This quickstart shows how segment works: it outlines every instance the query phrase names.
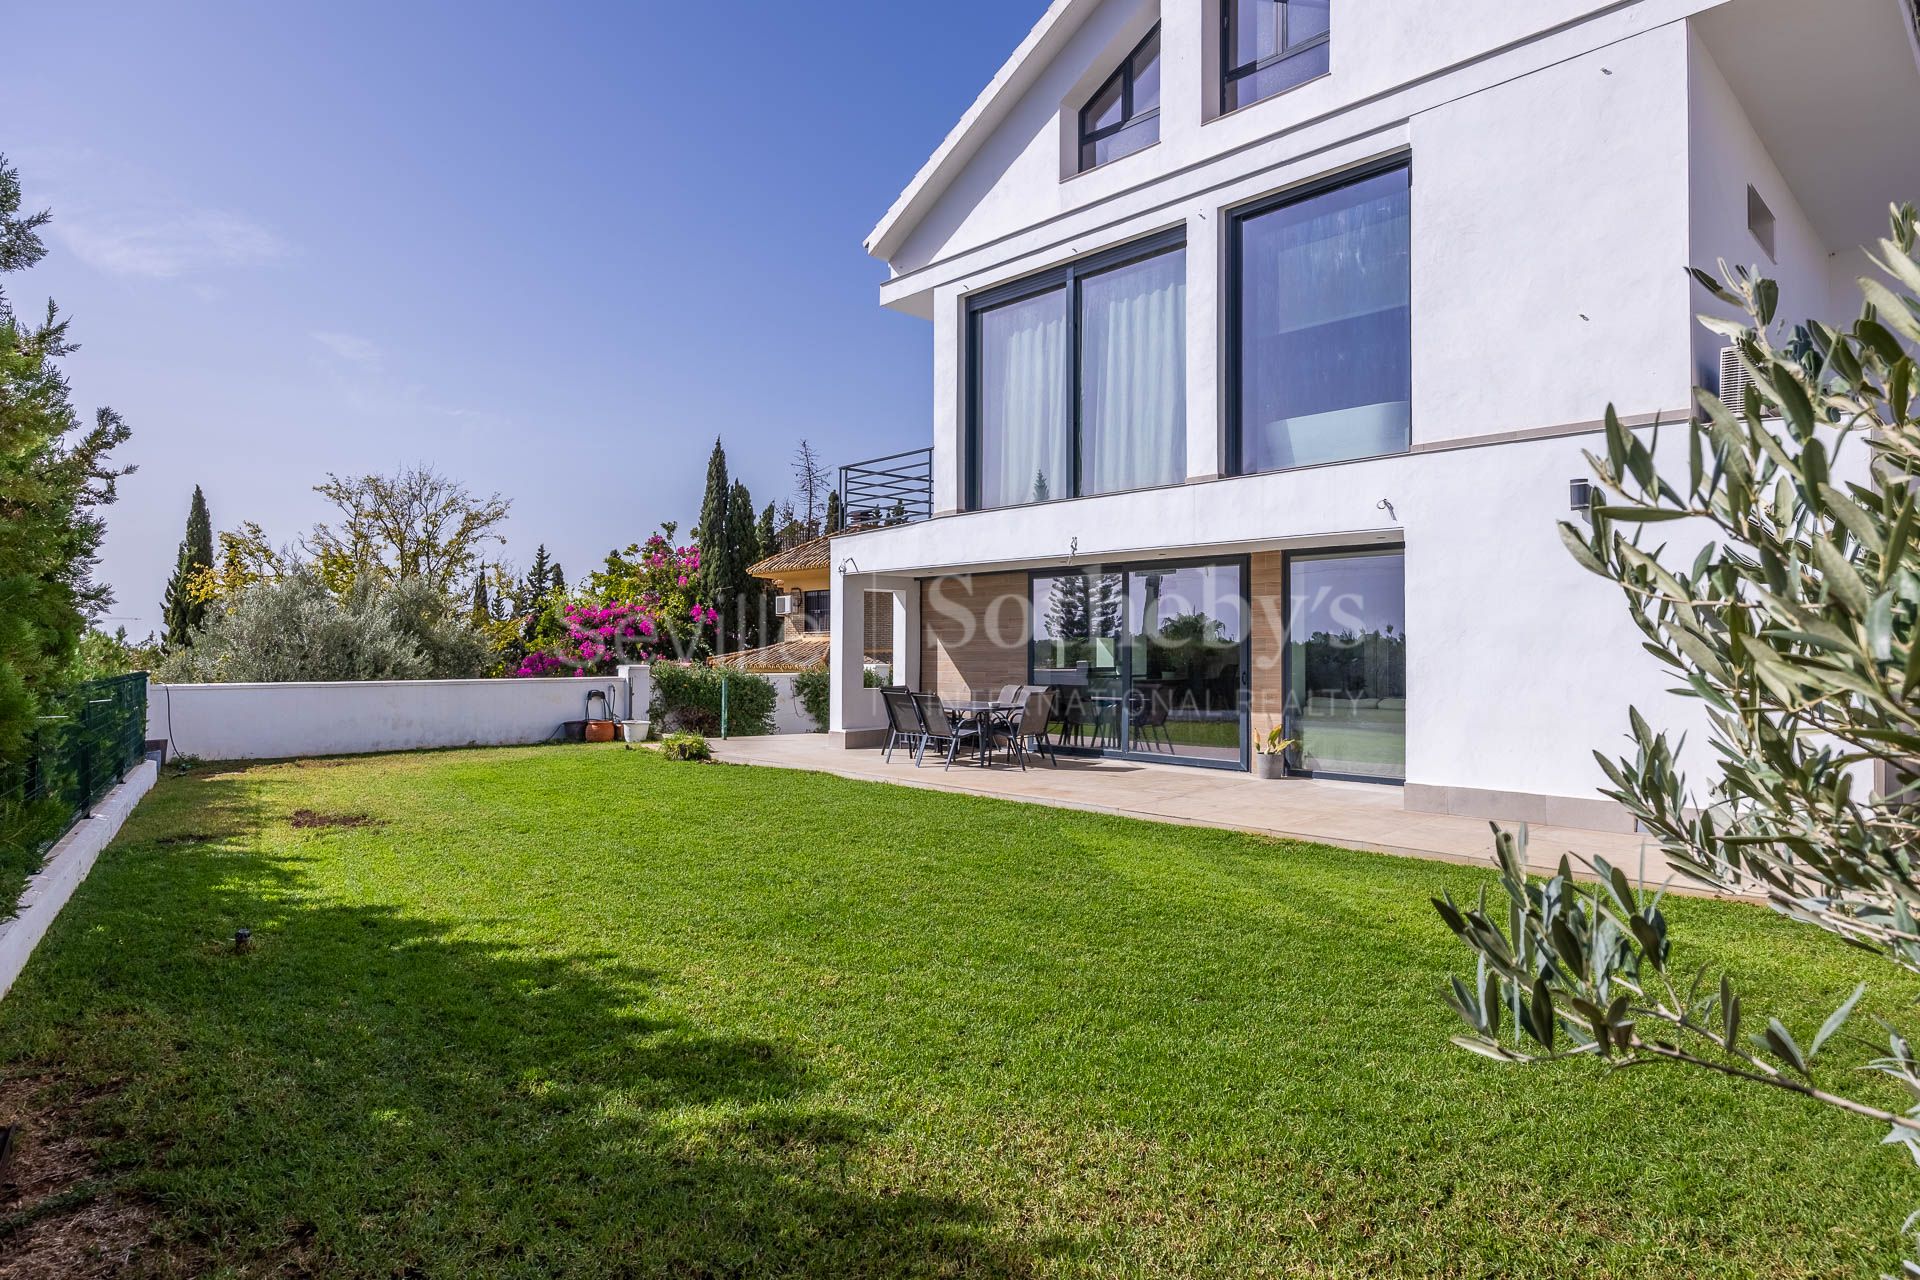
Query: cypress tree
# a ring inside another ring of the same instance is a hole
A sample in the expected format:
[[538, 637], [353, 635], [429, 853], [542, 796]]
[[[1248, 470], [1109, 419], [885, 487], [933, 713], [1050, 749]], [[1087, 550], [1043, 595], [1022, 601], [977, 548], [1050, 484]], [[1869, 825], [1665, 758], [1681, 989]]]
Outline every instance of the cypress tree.
[[722, 621], [717, 629], [716, 646], [721, 652], [727, 651], [724, 634], [727, 626], [728, 594], [728, 527], [727, 510], [730, 491], [726, 458], [721, 440], [717, 437], [709, 461], [704, 498], [694, 536], [701, 558], [700, 579], [701, 593], [707, 603], [722, 613]]
[[748, 571], [760, 557], [751, 496], [745, 484], [737, 482], [730, 489], [728, 509], [728, 590], [724, 604], [716, 604], [733, 622], [733, 639], [740, 648], [756, 647], [761, 643], [765, 628], [762, 619], [763, 584]]
[[556, 597], [564, 597], [567, 592], [567, 582], [562, 565], [557, 560], [553, 562], [549, 581], [551, 593]]
[[830, 490], [826, 500], [825, 533], [832, 534], [841, 531], [844, 526], [844, 515], [842, 510], [840, 496], [837, 490]]
[[521, 586], [520, 593], [523, 598], [519, 603], [520, 611], [526, 612], [538, 609], [552, 584], [553, 565], [546, 546], [539, 544]]
[[474, 581], [471, 608], [471, 615], [475, 622], [486, 621], [491, 615], [489, 598], [483, 565], [481, 572], [477, 573]]
[[761, 512], [756, 528], [756, 540], [760, 558], [765, 558], [780, 550], [776, 518], [775, 505], [770, 501]]
[[203, 623], [207, 603], [191, 598], [192, 581], [200, 572], [211, 570], [213, 565], [213, 538], [209, 511], [201, 488], [196, 485], [192, 497], [183, 540], [178, 549], [175, 568], [167, 583], [163, 602], [164, 642], [169, 647], [191, 647], [193, 632]]

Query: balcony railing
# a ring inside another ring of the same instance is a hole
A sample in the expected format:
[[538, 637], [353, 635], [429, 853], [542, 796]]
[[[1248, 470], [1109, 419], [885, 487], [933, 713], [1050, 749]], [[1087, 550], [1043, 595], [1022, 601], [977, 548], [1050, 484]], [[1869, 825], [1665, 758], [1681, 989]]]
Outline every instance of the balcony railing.
[[929, 518], [932, 513], [932, 451], [930, 446], [840, 467], [840, 499], [847, 526], [900, 524]]

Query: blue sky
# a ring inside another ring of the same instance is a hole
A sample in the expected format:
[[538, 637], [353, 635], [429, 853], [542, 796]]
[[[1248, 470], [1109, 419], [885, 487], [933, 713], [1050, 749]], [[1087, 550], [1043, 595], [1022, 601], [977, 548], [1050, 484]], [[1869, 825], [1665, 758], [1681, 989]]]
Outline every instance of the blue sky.
[[515, 502], [506, 556], [520, 563], [544, 540], [575, 577], [667, 519], [691, 523], [715, 435], [760, 503], [789, 491], [788, 456], [804, 436], [834, 465], [929, 442], [931, 336], [925, 323], [877, 307], [882, 269], [859, 242], [1044, 8], [1044, 0], [972, 0], [962, 5], [886, 2], [570, 5], [330, 3], [35, 5], [11, 15], [0, 83], [0, 148], [21, 171], [29, 206], [53, 208], [49, 259], [7, 286], [17, 304], [58, 300], [83, 347], [68, 363], [78, 405], [116, 407], [136, 431], [123, 459], [140, 466], [111, 510], [103, 573], [120, 598], [111, 615], [137, 636], [154, 627], [193, 484], [205, 486], [217, 529], [253, 518], [284, 542], [326, 513], [311, 487], [328, 471], [363, 474], [421, 461]]

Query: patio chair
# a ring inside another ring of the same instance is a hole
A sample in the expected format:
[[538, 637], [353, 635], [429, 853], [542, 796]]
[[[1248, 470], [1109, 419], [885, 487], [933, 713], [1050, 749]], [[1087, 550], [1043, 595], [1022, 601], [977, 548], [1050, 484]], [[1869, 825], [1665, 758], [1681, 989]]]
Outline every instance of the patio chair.
[[949, 769], [962, 744], [970, 742], [984, 749], [979, 727], [974, 724], [957, 725], [947, 712], [939, 695], [930, 693], [911, 694], [911, 702], [917, 716], [920, 739], [914, 762], [919, 767], [928, 748], [933, 747], [944, 752], [945, 768]]
[[888, 736], [882, 757], [890, 763], [892, 750], [897, 746], [904, 746], [911, 752], [917, 752], [920, 744], [921, 732], [911, 693], [903, 686], [882, 688], [881, 695], [888, 719]]
[[1172, 754], [1174, 747], [1167, 727], [1172, 707], [1172, 694], [1164, 684], [1151, 684], [1135, 690], [1129, 696], [1129, 713], [1135, 747], [1143, 742], [1155, 749], [1163, 749]]
[[1058, 767], [1057, 757], [1048, 734], [1051, 698], [1049, 690], [1028, 686], [1024, 702], [1007, 724], [1004, 732], [1010, 755], [1016, 758], [1024, 772], [1026, 766], [1025, 759], [1028, 754], [1045, 754], [1054, 768]]

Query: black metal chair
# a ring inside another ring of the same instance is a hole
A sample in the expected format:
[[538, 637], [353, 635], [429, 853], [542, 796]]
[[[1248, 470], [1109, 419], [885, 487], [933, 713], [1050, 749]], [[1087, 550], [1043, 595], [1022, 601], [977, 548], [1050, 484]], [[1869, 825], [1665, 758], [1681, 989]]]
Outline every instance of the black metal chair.
[[1172, 754], [1174, 747], [1167, 727], [1172, 707], [1172, 694], [1165, 685], [1156, 683], [1135, 688], [1129, 695], [1128, 708], [1134, 746], [1144, 743], [1155, 749], [1163, 749]]
[[943, 749], [945, 766], [948, 770], [963, 744], [971, 743], [984, 751], [985, 744], [978, 724], [957, 724], [947, 712], [938, 694], [916, 693], [910, 697], [917, 716], [920, 741], [914, 763], [919, 767], [928, 748]]
[[897, 746], [904, 746], [911, 752], [917, 753], [920, 744], [921, 732], [911, 692], [902, 685], [881, 688], [882, 701], [888, 716], [888, 736], [882, 757], [890, 763], [892, 750]]
[[1003, 733], [1011, 755], [1025, 771], [1027, 754], [1046, 755], [1053, 767], [1058, 768], [1057, 756], [1048, 734], [1051, 698], [1049, 690], [1037, 687], [1028, 687], [1024, 702], [1007, 723]]

